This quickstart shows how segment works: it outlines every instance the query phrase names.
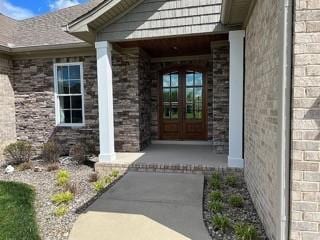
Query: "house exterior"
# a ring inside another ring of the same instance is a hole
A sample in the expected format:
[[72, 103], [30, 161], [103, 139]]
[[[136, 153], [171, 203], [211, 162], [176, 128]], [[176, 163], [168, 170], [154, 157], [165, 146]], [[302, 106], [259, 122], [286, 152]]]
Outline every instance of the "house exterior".
[[99, 162], [107, 165], [115, 159], [115, 152], [137, 152], [149, 145], [152, 140], [176, 140], [211, 141], [215, 153], [228, 153], [228, 167], [243, 167], [246, 181], [253, 200], [270, 239], [288, 239], [297, 240], [320, 239], [320, 119], [319, 99], [320, 90], [320, 2], [316, 0], [174, 0], [170, 1], [150, 0], [92, 0], [85, 4], [64, 9], [46, 15], [19, 21], [0, 15], [0, 139], [1, 147], [17, 139], [30, 140], [39, 149], [44, 142], [54, 139], [67, 148], [80, 141], [92, 142], [100, 150]]

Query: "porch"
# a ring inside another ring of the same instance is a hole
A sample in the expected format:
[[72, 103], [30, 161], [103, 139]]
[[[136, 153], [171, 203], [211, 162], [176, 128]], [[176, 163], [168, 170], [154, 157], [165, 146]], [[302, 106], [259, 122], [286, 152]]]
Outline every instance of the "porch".
[[184, 172], [203, 171], [215, 169], [227, 168], [227, 154], [217, 154], [213, 149], [212, 145], [201, 143], [187, 142], [183, 144], [171, 144], [168, 142], [163, 143], [155, 143], [150, 145], [140, 152], [117, 152], [115, 159], [111, 164], [115, 167], [120, 167], [134, 169], [148, 169], [151, 171], [164, 171], [169, 172], [172, 170]]
[[[204, 170], [208, 168], [243, 167], [242, 154], [242, 101], [243, 93], [242, 78], [238, 78], [243, 70], [242, 57], [243, 34], [240, 30], [229, 34], [224, 34], [121, 42], [97, 42], [98, 69], [100, 140], [100, 149], [99, 166], [106, 165], [119, 165], [134, 168], [141, 165], [145, 168], [152, 167], [156, 169], [175, 167], [182, 171], [187, 170], [190, 166]], [[151, 142], [159, 140], [188, 141], [203, 141], [210, 145], [205, 147], [193, 146], [192, 148], [175, 144], [162, 146], [154, 145], [149, 146]]]

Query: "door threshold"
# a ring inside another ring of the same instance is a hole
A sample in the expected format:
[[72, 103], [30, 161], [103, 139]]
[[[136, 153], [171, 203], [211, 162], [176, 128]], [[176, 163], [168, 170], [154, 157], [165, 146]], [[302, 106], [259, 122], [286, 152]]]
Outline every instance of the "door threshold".
[[151, 143], [154, 144], [174, 145], [203, 145], [208, 146], [212, 145], [212, 141], [208, 141], [198, 140], [200, 141], [192, 140], [188, 140], [184, 141], [178, 140], [152, 140]]

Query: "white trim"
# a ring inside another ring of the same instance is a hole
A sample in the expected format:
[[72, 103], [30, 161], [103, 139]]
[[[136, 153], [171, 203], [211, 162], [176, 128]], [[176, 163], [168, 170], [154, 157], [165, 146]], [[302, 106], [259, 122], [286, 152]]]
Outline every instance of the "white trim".
[[152, 140], [151, 142], [152, 144], [167, 145], [197, 145], [210, 146], [212, 145], [212, 141], [186, 141], [164, 140]]
[[[74, 127], [76, 128], [85, 126], [85, 115], [84, 94], [84, 85], [83, 62], [68, 62], [64, 63], [54, 63], [54, 91], [55, 111], [55, 120], [56, 126], [63, 127]], [[81, 94], [58, 94], [58, 90], [57, 67], [60, 66], [74, 66], [76, 65], [80, 66], [80, 78], [81, 90]], [[78, 96], [81, 95], [82, 101], [82, 123], [61, 123], [60, 118], [60, 111], [59, 96]]]
[[97, 64], [98, 91], [99, 117], [99, 130], [100, 150], [99, 161], [104, 162], [109, 162], [115, 160], [114, 137], [114, 124], [113, 97], [113, 87], [112, 68], [112, 64], [111, 55], [112, 45], [108, 42], [104, 41], [95, 43], [96, 48]]
[[229, 33], [230, 51], [230, 72], [229, 87], [230, 91], [229, 96], [229, 144], [228, 167], [243, 168], [243, 106], [243, 101], [244, 59], [244, 42], [245, 32], [241, 30], [239, 31], [232, 31]]

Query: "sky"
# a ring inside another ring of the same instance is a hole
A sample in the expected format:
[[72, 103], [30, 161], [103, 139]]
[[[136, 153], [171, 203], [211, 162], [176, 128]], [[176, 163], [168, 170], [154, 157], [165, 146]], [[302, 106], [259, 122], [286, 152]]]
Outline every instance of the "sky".
[[54, 11], [82, 3], [89, 0], [0, 0], [0, 13], [15, 19], [19, 20], [24, 19]]

